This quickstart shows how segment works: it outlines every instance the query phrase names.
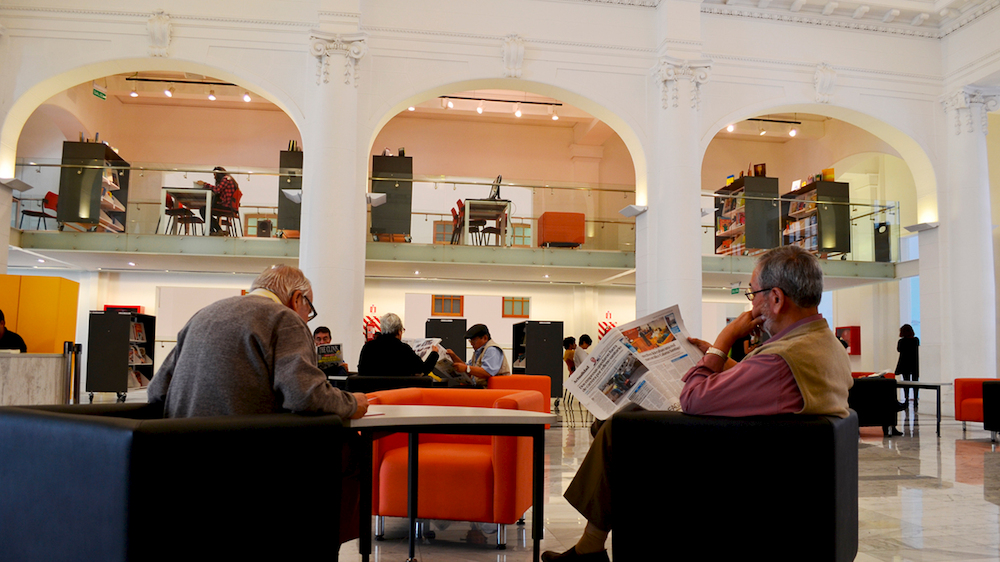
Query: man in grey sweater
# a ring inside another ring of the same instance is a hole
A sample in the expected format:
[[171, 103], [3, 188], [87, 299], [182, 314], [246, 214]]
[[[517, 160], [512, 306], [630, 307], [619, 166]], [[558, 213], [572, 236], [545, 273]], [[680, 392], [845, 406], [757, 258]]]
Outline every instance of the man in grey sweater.
[[250, 294], [221, 300], [197, 312], [178, 334], [176, 347], [170, 352], [148, 387], [148, 402], [163, 402], [165, 417], [183, 417], [271, 413], [287, 411], [337, 414], [344, 418], [360, 418], [367, 410], [368, 404], [364, 393], [344, 393], [330, 385], [317, 365], [316, 347], [306, 322], [314, 316], [311, 284], [299, 269], [278, 264], [266, 270], [253, 282]]

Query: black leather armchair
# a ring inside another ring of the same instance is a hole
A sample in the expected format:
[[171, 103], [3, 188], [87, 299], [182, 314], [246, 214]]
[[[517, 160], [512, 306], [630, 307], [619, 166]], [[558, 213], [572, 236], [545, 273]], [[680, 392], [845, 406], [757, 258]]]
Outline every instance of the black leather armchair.
[[163, 419], [160, 408], [142, 404], [0, 407], [0, 561], [13, 562], [191, 560], [336, 559], [339, 543], [342, 442], [345, 434], [339, 417], [284, 414], [173, 419]]
[[983, 413], [984, 429], [991, 432], [991, 441], [996, 443], [998, 439], [997, 434], [1000, 429], [1000, 380], [995, 381], [983, 381]]
[[850, 562], [855, 558], [858, 546], [858, 418], [853, 412], [848, 418], [796, 415], [743, 418], [695, 416], [674, 412], [636, 411], [614, 416], [612, 467], [611, 472], [614, 557], [623, 560], [658, 560], [662, 559], [728, 561], [758, 557], [779, 561], [817, 561]]
[[859, 421], [858, 425], [862, 427], [875, 426], [881, 426], [885, 429], [896, 426], [899, 408], [897, 382], [894, 378], [871, 377], [854, 378], [854, 383], [849, 392], [848, 400], [850, 408], [856, 411]]
[[346, 378], [346, 389], [350, 392], [360, 392], [367, 393], [379, 391], [414, 387], [429, 388], [433, 386], [435, 382], [431, 377], [425, 376], [361, 376], [353, 374]]

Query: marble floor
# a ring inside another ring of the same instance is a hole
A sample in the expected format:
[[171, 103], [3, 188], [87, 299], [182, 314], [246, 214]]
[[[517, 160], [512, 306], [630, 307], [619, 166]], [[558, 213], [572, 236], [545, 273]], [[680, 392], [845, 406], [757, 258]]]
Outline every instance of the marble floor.
[[[949, 394], [941, 397], [944, 404], [940, 438], [936, 436], [933, 393], [922, 399], [919, 411], [909, 410], [899, 415], [902, 437], [883, 438], [881, 428], [862, 428], [859, 449], [859, 551], [856, 562], [1000, 562], [1000, 453], [980, 423], [969, 423], [966, 432], [952, 416]], [[553, 424], [546, 436], [546, 469], [543, 550], [566, 550], [581, 535], [585, 522], [561, 495], [575, 473], [590, 444], [589, 415], [576, 409], [557, 411], [561, 423]], [[506, 551], [495, 549], [495, 527], [485, 526], [473, 532], [469, 522], [429, 522], [435, 538], [418, 543], [417, 559], [423, 561], [481, 561], [518, 562], [531, 560], [529, 511], [527, 527], [508, 526]], [[385, 540], [374, 542], [373, 561], [403, 562], [407, 557], [406, 525], [404, 519], [387, 519]], [[340, 560], [359, 560], [357, 540], [342, 545]], [[130, 392], [129, 401], [141, 398]]]

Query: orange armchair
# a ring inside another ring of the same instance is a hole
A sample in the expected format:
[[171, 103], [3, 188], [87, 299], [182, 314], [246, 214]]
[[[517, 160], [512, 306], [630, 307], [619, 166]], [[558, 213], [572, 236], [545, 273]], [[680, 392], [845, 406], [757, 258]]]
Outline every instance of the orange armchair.
[[958, 378], [954, 380], [955, 412], [955, 420], [963, 422], [963, 431], [965, 427], [965, 422], [971, 421], [978, 422], [984, 422], [983, 409], [983, 382], [998, 380], [994, 378]]
[[[420, 436], [418, 479], [419, 504], [417, 518], [482, 522], [500, 524], [497, 540], [498, 548], [505, 548], [505, 525], [517, 522], [532, 504], [532, 440], [527, 437], [425, 434]], [[370, 404], [400, 404], [477, 407], [545, 411], [542, 394], [536, 391], [497, 389], [405, 388], [368, 394]], [[393, 434], [373, 442], [372, 511], [377, 516], [375, 537], [380, 538], [386, 516], [407, 517], [407, 480], [408, 448], [406, 434]]]
[[[535, 390], [543, 394], [543, 412], [551, 413], [551, 377], [544, 375], [510, 375], [508, 376], [499, 376], [489, 377], [487, 381], [487, 388], [492, 389], [504, 389]], [[546, 424], [545, 428], [549, 429], [550, 425]]]

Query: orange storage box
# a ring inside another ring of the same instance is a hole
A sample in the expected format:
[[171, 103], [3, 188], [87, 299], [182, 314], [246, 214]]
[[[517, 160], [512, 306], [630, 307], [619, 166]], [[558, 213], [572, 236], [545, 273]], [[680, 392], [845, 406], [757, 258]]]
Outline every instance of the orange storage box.
[[577, 247], [585, 242], [585, 217], [584, 213], [562, 212], [543, 212], [538, 221], [538, 246], [543, 247]]

